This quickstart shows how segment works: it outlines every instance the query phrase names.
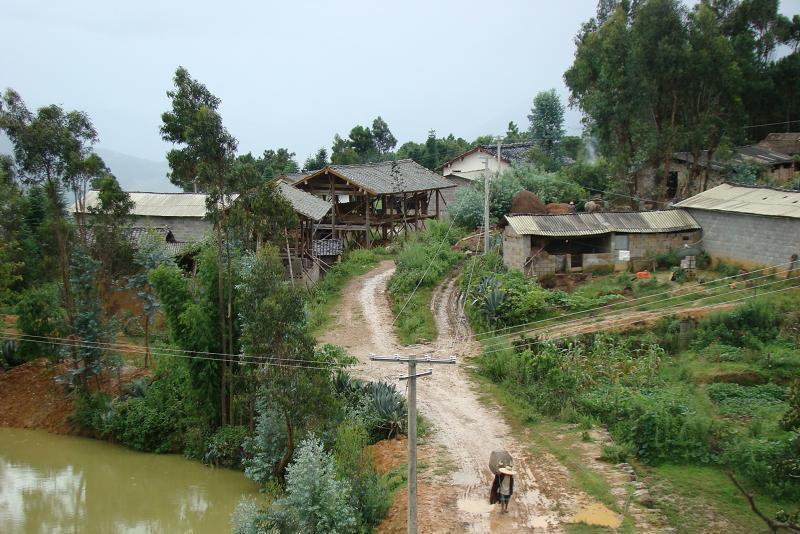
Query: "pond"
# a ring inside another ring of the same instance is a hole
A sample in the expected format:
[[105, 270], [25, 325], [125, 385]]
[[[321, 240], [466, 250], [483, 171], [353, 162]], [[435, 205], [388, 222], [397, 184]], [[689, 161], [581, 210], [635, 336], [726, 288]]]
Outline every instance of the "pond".
[[142, 453], [96, 440], [50, 434], [40, 431], [0, 428], [0, 532], [6, 534], [66, 532], [73, 533], [154, 533], [166, 532], [221, 533], [230, 532], [230, 515], [242, 495], [257, 495], [257, 486], [239, 472], [223, 469], [213, 469], [175, 455], [161, 455]]

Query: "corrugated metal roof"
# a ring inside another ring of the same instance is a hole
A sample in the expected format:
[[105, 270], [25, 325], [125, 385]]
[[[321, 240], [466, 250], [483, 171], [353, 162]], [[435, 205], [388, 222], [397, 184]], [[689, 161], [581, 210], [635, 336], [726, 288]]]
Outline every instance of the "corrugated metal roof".
[[697, 222], [684, 210], [665, 210], [663, 211], [637, 212], [583, 213], [560, 215], [506, 215], [506, 219], [514, 231], [521, 235], [532, 235], [554, 237], [569, 237], [599, 235], [610, 233], [663, 233], [699, 229]]
[[800, 218], [800, 191], [792, 191], [762, 187], [735, 185], [725, 183], [676, 204], [676, 207], [751, 214], [758, 215]]
[[748, 160], [767, 165], [772, 165], [790, 163], [794, 161], [790, 155], [775, 151], [765, 147], [756, 145], [737, 147], [735, 150], [735, 157], [744, 160]]
[[[130, 197], [134, 204], [132, 215], [139, 216], [182, 217], [190, 217], [203, 218], [206, 214], [206, 195], [198, 193], [165, 193], [143, 192], [129, 192]], [[99, 206], [98, 191], [93, 190], [86, 193], [86, 209]]]
[[[352, 184], [373, 194], [389, 194], [405, 192], [413, 192], [454, 187], [456, 185], [449, 182], [439, 175], [418, 164], [411, 159], [353, 165], [330, 165], [300, 180], [299, 184], [315, 176], [324, 175], [329, 170]], [[393, 163], [396, 163], [397, 176], [392, 175]]]
[[282, 181], [278, 181], [278, 187], [279, 191], [292, 206], [295, 211], [313, 220], [318, 221], [327, 214], [331, 207], [330, 203], [322, 199], [304, 191], [298, 189]]

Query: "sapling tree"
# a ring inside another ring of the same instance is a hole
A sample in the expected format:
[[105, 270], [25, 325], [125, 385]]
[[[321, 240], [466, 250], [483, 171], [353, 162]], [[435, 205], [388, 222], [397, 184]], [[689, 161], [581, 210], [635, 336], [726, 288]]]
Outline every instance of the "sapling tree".
[[159, 237], [152, 233], [148, 233], [139, 240], [139, 244], [133, 256], [134, 261], [138, 268], [138, 272], [128, 278], [127, 289], [134, 291], [142, 306], [142, 313], [140, 317], [142, 329], [144, 334], [145, 352], [145, 367], [149, 367], [150, 361], [150, 328], [158, 310], [159, 304], [154, 288], [150, 284], [148, 277], [150, 271], [160, 266], [174, 266], [174, 261]]

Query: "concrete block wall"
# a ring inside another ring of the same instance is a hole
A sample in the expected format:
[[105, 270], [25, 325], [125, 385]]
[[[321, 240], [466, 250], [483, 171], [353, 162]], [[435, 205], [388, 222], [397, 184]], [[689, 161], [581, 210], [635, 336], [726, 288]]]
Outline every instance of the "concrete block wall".
[[629, 249], [631, 254], [631, 258], [645, 258], [648, 252], [659, 253], [663, 253], [673, 250], [678, 250], [683, 248], [685, 244], [689, 244], [697, 242], [701, 237], [702, 231], [686, 231], [684, 232], [662, 233], [640, 234], [628, 234], [629, 244]]
[[503, 232], [503, 261], [506, 268], [520, 271], [524, 271], [525, 263], [531, 252], [531, 240], [530, 236], [522, 236], [518, 234], [508, 225]]
[[800, 254], [800, 219], [784, 218], [722, 212], [694, 209], [687, 209], [703, 229], [703, 239], [701, 246], [714, 260], [722, 260], [747, 268], [781, 264], [791, 261], [792, 254]]

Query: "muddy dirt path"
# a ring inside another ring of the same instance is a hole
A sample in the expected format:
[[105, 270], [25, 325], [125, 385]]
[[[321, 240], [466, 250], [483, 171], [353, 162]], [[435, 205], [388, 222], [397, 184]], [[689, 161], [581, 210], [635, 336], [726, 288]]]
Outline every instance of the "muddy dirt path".
[[[369, 362], [368, 354], [412, 354], [442, 357], [453, 355], [459, 360], [457, 365], [436, 365], [432, 376], [418, 381], [418, 398], [421, 411], [432, 424], [433, 440], [448, 450], [455, 463], [455, 471], [446, 475], [446, 483], [457, 490], [455, 502], [438, 502], [437, 527], [428, 526], [430, 532], [499, 532], [562, 531], [564, 522], [588, 499], [570, 489], [569, 472], [555, 458], [548, 455], [531, 456], [526, 447], [514, 437], [499, 411], [481, 402], [463, 369], [464, 357], [479, 352], [469, 339], [470, 330], [461, 316], [455, 279], [448, 281], [434, 292], [432, 306], [440, 337], [431, 344], [403, 347], [397, 340], [392, 327], [392, 317], [385, 289], [394, 269], [393, 262], [387, 261], [371, 272], [354, 280], [345, 290], [335, 326], [319, 341], [340, 344], [361, 360], [356, 372], [372, 379], [392, 380], [406, 371], [404, 366]], [[508, 449], [516, 462], [515, 492], [507, 516], [488, 506], [488, 493], [492, 478], [487, 463], [490, 452], [496, 449]]]

